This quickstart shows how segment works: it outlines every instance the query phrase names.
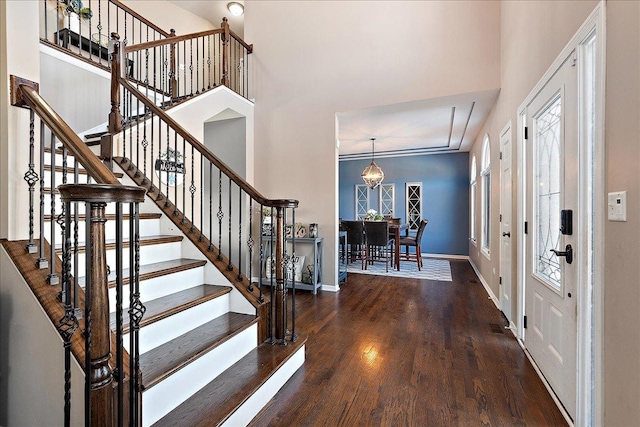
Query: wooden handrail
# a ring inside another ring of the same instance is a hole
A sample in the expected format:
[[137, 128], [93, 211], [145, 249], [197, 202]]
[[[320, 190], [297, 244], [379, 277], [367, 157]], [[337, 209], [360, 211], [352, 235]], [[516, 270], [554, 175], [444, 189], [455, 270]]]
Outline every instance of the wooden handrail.
[[59, 141], [63, 143], [76, 159], [85, 169], [89, 175], [99, 184], [106, 184], [121, 185], [116, 177], [99, 159], [78, 136], [70, 127], [40, 95], [35, 89], [26, 84], [18, 84], [16, 88], [18, 97], [36, 113], [49, 128]]
[[148, 42], [141, 43], [133, 45], [129, 45], [125, 47], [125, 53], [129, 53], [141, 50], [149, 49], [160, 46], [178, 43], [178, 42], [211, 35], [222, 33], [224, 29], [215, 29], [199, 32], [178, 36], [170, 36], [166, 39], [157, 40]]
[[250, 45], [246, 43], [243, 39], [234, 32], [231, 30], [229, 30], [230, 35], [238, 42], [245, 47], [246, 50], [247, 48], [248, 53], [252, 53], [253, 51], [253, 44]]
[[283, 208], [296, 208], [298, 205], [298, 200], [288, 199], [269, 199], [261, 194], [250, 184], [218, 158], [193, 136], [147, 97], [125, 79], [121, 77], [119, 80], [121, 85], [136, 96], [152, 113], [164, 121], [179, 135], [191, 144], [195, 149], [239, 186], [242, 190], [259, 203], [266, 207]]
[[169, 33], [165, 31], [132, 9], [127, 6], [119, 0], [108, 0], [112, 3], [116, 5], [142, 22], [148, 26], [166, 37], [169, 37]]

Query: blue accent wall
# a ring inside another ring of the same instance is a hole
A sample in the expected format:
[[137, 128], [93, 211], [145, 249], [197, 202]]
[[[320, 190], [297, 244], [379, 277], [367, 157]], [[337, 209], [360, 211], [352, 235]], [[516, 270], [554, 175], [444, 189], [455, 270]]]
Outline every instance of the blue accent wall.
[[[429, 220], [421, 244], [423, 253], [459, 255], [468, 255], [469, 219], [469, 153], [453, 153], [449, 154], [426, 155], [376, 159], [376, 163], [382, 168], [385, 174], [384, 184], [395, 183], [395, 217], [402, 217], [402, 223], [406, 222], [406, 194], [405, 183], [410, 182], [421, 182], [423, 194], [422, 203], [423, 218]], [[339, 161], [339, 216], [343, 219], [355, 219], [355, 185], [364, 184], [361, 175], [363, 169], [369, 164], [370, 160]], [[370, 192], [370, 208], [379, 211], [379, 188]]]

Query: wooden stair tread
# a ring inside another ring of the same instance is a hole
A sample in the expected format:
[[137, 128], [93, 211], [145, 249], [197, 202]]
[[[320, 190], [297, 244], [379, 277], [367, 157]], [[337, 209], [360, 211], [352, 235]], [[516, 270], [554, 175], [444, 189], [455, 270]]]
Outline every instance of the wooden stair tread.
[[[177, 242], [181, 242], [184, 237], [176, 235], [152, 235], [150, 236], [141, 236], [139, 239], [140, 246], [144, 246]], [[106, 250], [110, 250], [115, 249], [115, 239], [105, 239], [105, 246]], [[78, 251], [81, 253], [85, 251], [85, 242], [78, 242]], [[131, 241], [127, 238], [123, 238], [123, 247], [129, 247]], [[57, 254], [62, 254], [62, 244], [57, 244], [55, 249]]]
[[[206, 265], [207, 261], [194, 259], [182, 258], [155, 263], [140, 265], [139, 270], [139, 280], [142, 281], [178, 272], [200, 267]], [[129, 280], [130, 268], [123, 268], [123, 284], [128, 284]], [[115, 287], [116, 273], [112, 272], [108, 277], [109, 283], [108, 281], [109, 287]], [[78, 277], [78, 284], [82, 287], [84, 287], [85, 281], [85, 277]]]
[[288, 342], [288, 346], [274, 345], [264, 343], [254, 349], [212, 381], [153, 425], [154, 427], [163, 426], [216, 426], [222, 423], [263, 384], [272, 376], [274, 372], [286, 362], [306, 341], [306, 337], [298, 339], [295, 343]]
[[[83, 168], [79, 166], [78, 173], [82, 175], [86, 175], [87, 171]], [[60, 165], [56, 165], [55, 170], [56, 172], [61, 173], [63, 172], [63, 167]], [[74, 168], [72, 167], [68, 167], [66, 172], [70, 175], [74, 175]], [[121, 178], [125, 175], [121, 172], [113, 172], [113, 173], [116, 177], [117, 178]], [[46, 171], [50, 172], [51, 170], [51, 165], [49, 164], [45, 164], [44, 169]]]
[[[231, 288], [227, 286], [223, 286], [203, 284], [143, 303], [147, 307], [140, 325], [142, 327], [163, 319], [182, 311], [230, 292]], [[123, 316], [123, 333], [129, 332], [130, 320], [128, 316]], [[116, 324], [115, 313], [110, 313], [111, 328], [115, 330]]]
[[143, 389], [148, 389], [162, 380], [229, 339], [236, 334], [257, 322], [256, 316], [229, 312], [210, 321], [180, 336], [141, 355], [140, 360]]

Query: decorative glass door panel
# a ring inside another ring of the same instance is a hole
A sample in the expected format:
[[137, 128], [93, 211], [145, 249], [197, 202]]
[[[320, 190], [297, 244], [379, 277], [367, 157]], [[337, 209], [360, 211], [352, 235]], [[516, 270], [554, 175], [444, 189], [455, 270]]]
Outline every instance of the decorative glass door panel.
[[364, 219], [368, 210], [370, 205], [369, 196], [369, 187], [365, 185], [355, 185], [356, 200], [355, 211], [356, 219]]
[[561, 290], [562, 280], [561, 260], [550, 251], [561, 247], [560, 218], [561, 204], [563, 200], [562, 189], [562, 182], [563, 176], [561, 164], [562, 112], [562, 98], [559, 93], [533, 120], [535, 136], [533, 140], [534, 159], [534, 218], [535, 222], [534, 231], [534, 273], [542, 280], [557, 290]]
[[395, 210], [395, 184], [380, 184], [380, 207], [379, 212], [381, 215], [385, 215], [394, 216]]
[[406, 212], [407, 221], [409, 230], [416, 231], [419, 227], [422, 217], [422, 183], [406, 183], [406, 201], [407, 205]]

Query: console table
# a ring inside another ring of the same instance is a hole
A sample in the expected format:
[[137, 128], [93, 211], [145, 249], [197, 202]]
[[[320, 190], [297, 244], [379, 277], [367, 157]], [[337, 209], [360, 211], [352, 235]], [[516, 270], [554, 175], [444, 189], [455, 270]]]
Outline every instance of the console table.
[[[295, 284], [296, 290], [311, 290], [315, 295], [322, 286], [323, 248], [323, 238], [319, 237], [313, 238], [308, 237], [304, 238], [295, 238], [296, 255], [305, 255], [305, 263], [301, 271], [304, 273], [307, 265], [313, 265], [313, 273], [310, 284], [304, 283], [297, 280]], [[264, 243], [265, 247], [264, 254], [270, 254], [270, 250], [271, 240], [265, 239]], [[287, 252], [291, 254], [293, 238], [286, 238]], [[262, 277], [260, 283], [263, 285], [271, 285], [271, 278]], [[292, 283], [287, 280], [287, 287], [292, 289]], [[273, 282], [275, 283], [275, 276], [272, 271]]]

